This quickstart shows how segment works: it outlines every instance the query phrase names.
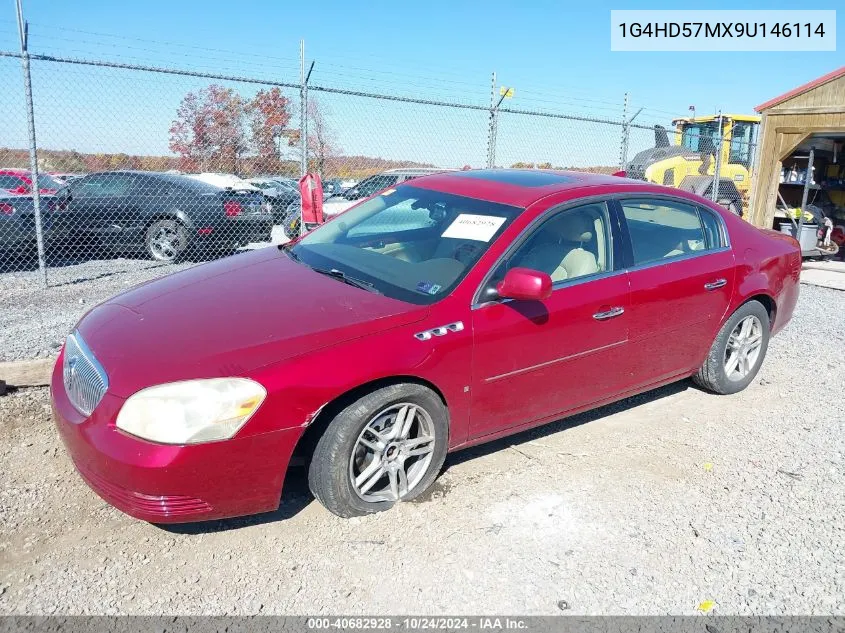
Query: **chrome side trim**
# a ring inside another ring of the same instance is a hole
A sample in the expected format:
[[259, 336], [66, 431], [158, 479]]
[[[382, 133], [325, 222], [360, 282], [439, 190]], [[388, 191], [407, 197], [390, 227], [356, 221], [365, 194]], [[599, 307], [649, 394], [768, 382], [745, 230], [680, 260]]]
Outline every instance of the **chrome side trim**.
[[[473, 301], [471, 309], [485, 305], [492, 302], [479, 302], [480, 295], [494, 272], [507, 257], [514, 253], [536, 228], [557, 214], [583, 206], [603, 202], [606, 206], [608, 215], [613, 216], [607, 203], [612, 197], [604, 193], [566, 201], [542, 212], [532, 220], [513, 239], [504, 251], [489, 268], [473, 295]], [[613, 253], [615, 236], [612, 227], [609, 227], [610, 252]], [[622, 272], [621, 270], [605, 271], [611, 273]]]
[[414, 337], [422, 341], [427, 341], [436, 336], [437, 337], [444, 336], [450, 332], [459, 332], [464, 330], [464, 324], [460, 321], [440, 326], [414, 334]]
[[602, 351], [627, 344], [628, 339], [574, 354], [562, 357], [531, 366], [519, 369], [502, 374], [483, 379], [487, 383], [511, 377], [543, 368], [562, 362], [590, 355]]
[[[644, 193], [633, 191], [588, 196], [575, 200], [571, 200], [546, 210], [536, 217], [514, 238], [510, 244], [491, 266], [476, 289], [471, 306], [471, 311], [496, 303], [506, 303], [510, 300], [477, 301], [493, 273], [499, 266], [537, 226], [555, 214], [581, 206], [601, 202], [618, 201], [622, 199], [659, 199], [673, 201], [694, 207], [699, 214], [703, 211], [715, 217], [720, 226], [721, 237], [724, 245], [720, 248], [698, 251], [666, 260], [659, 260], [623, 269], [618, 269], [571, 280], [566, 280], [553, 284], [553, 291], [565, 285], [574, 285], [616, 274], [631, 272], [684, 260], [732, 250], [730, 235], [724, 218], [721, 213], [693, 200], [666, 193]], [[613, 240], [615, 227], [610, 227], [611, 251], [613, 250]], [[624, 216], [620, 220], [625, 221]]]
[[626, 269], [627, 272], [634, 272], [658, 266], [673, 264], [673, 263], [708, 256], [733, 250], [729, 246], [717, 249], [696, 251], [670, 258], [662, 258], [658, 260], [637, 265]]

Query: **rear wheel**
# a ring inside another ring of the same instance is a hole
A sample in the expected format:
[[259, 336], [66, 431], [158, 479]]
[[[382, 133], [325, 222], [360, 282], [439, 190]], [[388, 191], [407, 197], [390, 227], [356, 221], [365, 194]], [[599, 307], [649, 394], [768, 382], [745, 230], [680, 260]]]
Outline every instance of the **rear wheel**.
[[312, 493], [328, 510], [341, 517], [358, 516], [390, 509], [396, 502], [412, 499], [427, 489], [438, 475], [446, 456], [448, 437], [448, 413], [441, 399], [428, 388], [414, 384], [399, 384], [382, 388], [365, 395], [346, 407], [335, 416], [318, 442], [309, 467], [308, 481]]
[[177, 220], [169, 219], [161, 219], [153, 222], [146, 232], [145, 245], [147, 253], [156, 261], [169, 262], [175, 262], [188, 248], [188, 232], [185, 226]]
[[726, 321], [713, 343], [704, 364], [693, 377], [695, 383], [718, 394], [732, 394], [745, 389], [754, 379], [761, 366], [767, 350], [770, 334], [770, 324], [768, 312], [762, 304], [755, 300], [744, 304]]

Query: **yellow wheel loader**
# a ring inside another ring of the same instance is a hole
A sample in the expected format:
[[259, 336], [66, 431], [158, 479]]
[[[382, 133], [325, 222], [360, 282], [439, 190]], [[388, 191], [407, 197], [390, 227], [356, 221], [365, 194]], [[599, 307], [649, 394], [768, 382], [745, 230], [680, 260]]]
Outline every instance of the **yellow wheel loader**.
[[[626, 167], [626, 176], [678, 188], [711, 198], [715, 171], [719, 168], [719, 175], [716, 201], [741, 217], [747, 209], [751, 182], [751, 169], [760, 121], [760, 116], [728, 114], [674, 119], [675, 133], [671, 143], [668, 130], [661, 126], [655, 126], [655, 147], [639, 152], [631, 159]], [[720, 157], [715, 153], [721, 144]]]

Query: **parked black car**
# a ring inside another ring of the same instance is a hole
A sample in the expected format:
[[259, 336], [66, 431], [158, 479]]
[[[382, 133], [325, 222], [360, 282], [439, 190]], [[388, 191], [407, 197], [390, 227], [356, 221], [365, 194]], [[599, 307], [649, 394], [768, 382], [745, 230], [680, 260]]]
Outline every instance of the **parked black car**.
[[91, 174], [71, 182], [57, 194], [58, 199], [53, 217], [52, 242], [66, 248], [79, 249], [103, 246], [119, 251], [139, 251], [158, 261], [175, 261], [191, 249], [206, 253], [214, 251], [227, 251], [252, 242], [270, 241], [273, 222], [272, 214], [259, 192], [229, 190], [177, 174], [129, 171], [113, 171]]
[[[34, 202], [31, 195], [18, 195], [0, 191], [0, 265], [10, 262], [30, 257], [35, 252], [37, 240], [35, 226]], [[45, 237], [50, 234], [52, 211], [55, 206], [56, 196], [41, 194], [40, 198], [42, 213], [42, 233]]]
[[342, 185], [342, 180], [338, 178], [335, 178], [322, 181], [322, 185], [324, 194], [327, 197], [341, 194], [344, 189]]

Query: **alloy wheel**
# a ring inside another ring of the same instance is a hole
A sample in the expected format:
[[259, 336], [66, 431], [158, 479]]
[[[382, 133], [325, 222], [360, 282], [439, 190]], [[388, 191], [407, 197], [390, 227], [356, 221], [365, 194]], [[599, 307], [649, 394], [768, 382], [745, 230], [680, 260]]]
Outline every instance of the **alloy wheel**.
[[354, 445], [349, 464], [349, 475], [353, 490], [363, 500], [369, 502], [397, 501], [407, 496], [424, 477], [431, 463], [435, 445], [434, 425], [428, 412], [417, 404], [401, 403], [389, 406], [371, 418], [360, 433]]
[[155, 258], [164, 261], [169, 261], [175, 259], [179, 253], [183, 251], [186, 245], [185, 237], [179, 227], [175, 224], [158, 224], [150, 238], [149, 244], [151, 252]]
[[759, 357], [763, 340], [763, 327], [759, 317], [750, 314], [738, 322], [729, 336], [725, 352], [724, 363], [725, 374], [729, 380], [736, 381], [744, 379], [754, 368]]

